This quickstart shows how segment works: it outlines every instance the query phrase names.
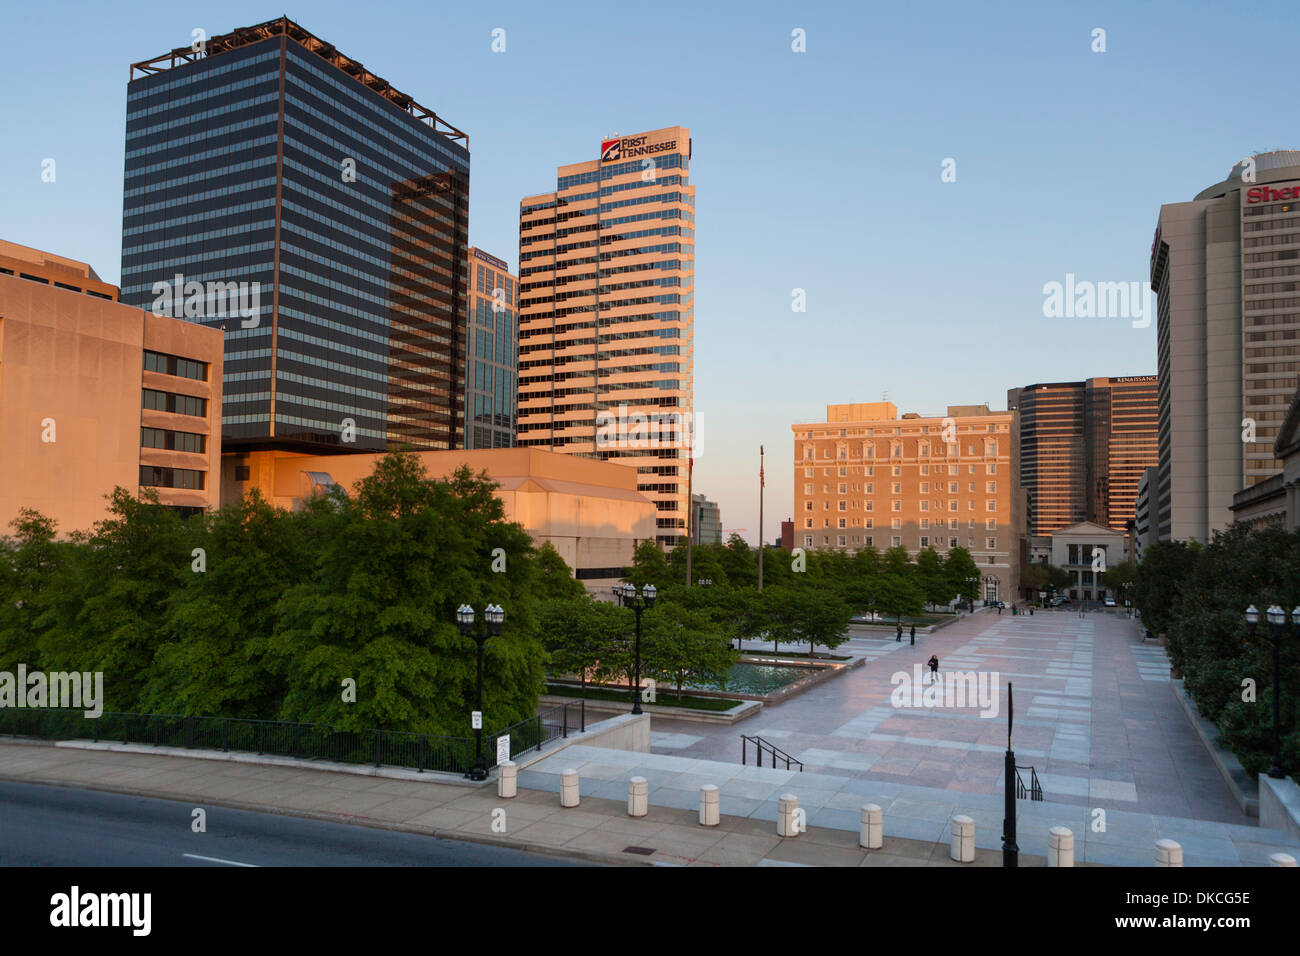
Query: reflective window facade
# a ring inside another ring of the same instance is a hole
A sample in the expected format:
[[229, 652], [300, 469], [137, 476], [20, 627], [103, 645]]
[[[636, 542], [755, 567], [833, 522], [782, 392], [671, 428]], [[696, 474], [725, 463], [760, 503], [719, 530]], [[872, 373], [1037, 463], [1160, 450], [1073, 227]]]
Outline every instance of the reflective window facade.
[[[129, 84], [123, 230], [122, 301], [153, 310], [160, 304], [158, 283], [170, 283], [176, 317], [225, 329], [223, 427], [226, 448], [274, 441], [380, 450], [408, 445], [425, 450], [463, 445], [465, 280], [469, 157], [463, 134], [450, 135], [405, 96], [286, 19], [210, 40], [206, 54], [136, 78]], [[238, 284], [240, 294], [223, 297], [216, 284]]]
[[474, 449], [514, 447], [517, 403], [518, 291], [517, 278], [509, 273], [507, 263], [476, 248], [470, 248], [468, 259], [468, 283], [465, 351], [467, 368], [465, 447]]

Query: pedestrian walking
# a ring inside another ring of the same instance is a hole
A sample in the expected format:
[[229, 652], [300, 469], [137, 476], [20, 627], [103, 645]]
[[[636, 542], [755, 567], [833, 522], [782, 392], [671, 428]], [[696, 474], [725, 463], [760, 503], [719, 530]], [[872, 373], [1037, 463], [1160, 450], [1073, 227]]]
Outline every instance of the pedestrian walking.
[[939, 665], [939, 660], [936, 655], [932, 655], [928, 662], [931, 673], [931, 683], [937, 682], [937, 677]]
[[902, 632], [902, 627], [901, 622], [898, 622], [897, 627], [896, 642], [901, 642]]
[[916, 632], [916, 628], [913, 624], [910, 628], [910, 643], [914, 646], [915, 642]]
[[1029, 608], [1029, 613], [1032, 617], [1034, 613], [1034, 609], [1032, 605]]

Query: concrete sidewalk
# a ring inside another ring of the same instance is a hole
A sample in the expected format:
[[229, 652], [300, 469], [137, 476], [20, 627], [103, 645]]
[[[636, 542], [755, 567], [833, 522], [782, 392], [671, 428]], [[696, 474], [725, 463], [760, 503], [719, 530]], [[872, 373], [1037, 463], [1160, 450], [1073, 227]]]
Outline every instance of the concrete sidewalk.
[[[335, 772], [278, 764], [247, 755], [224, 755], [221, 759], [143, 752], [149, 749], [73, 742], [53, 745], [42, 742], [0, 741], [0, 778], [176, 800], [199, 806], [220, 806], [305, 817], [499, 845], [613, 865], [752, 866], [961, 866], [949, 860], [947, 843], [890, 836], [887, 819], [884, 850], [867, 851], [857, 847], [857, 831], [813, 826], [793, 840], [776, 837], [775, 822], [749, 816], [723, 815], [720, 827], [700, 827], [697, 811], [653, 804], [645, 818], [629, 818], [625, 799], [593, 797], [586, 781], [579, 808], [561, 809], [556, 791], [520, 788], [516, 799], [498, 798], [495, 780], [483, 785], [438, 780], [409, 771]], [[979, 849], [974, 866], [1001, 866], [1000, 853]], [[495, 810], [503, 810], [506, 833], [492, 832]], [[1022, 866], [1045, 866], [1045, 858], [1021, 855]]]

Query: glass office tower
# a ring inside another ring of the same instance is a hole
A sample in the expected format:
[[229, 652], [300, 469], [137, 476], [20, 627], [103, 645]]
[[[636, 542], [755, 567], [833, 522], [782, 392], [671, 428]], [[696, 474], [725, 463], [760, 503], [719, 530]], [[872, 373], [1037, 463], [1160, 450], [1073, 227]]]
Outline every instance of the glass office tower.
[[465, 297], [469, 170], [468, 137], [286, 17], [240, 30], [132, 66], [128, 92], [123, 224], [122, 301], [226, 330], [223, 418], [224, 447], [297, 446], [360, 450], [453, 448], [463, 446]]

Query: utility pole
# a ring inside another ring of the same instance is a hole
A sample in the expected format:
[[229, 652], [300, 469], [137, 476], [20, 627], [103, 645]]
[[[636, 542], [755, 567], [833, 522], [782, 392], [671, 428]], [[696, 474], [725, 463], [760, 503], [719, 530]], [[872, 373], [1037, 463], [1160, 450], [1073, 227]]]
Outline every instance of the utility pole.
[[764, 535], [763, 528], [763, 503], [765, 483], [764, 466], [764, 447], [760, 444], [760, 500], [759, 533], [758, 576], [758, 590], [762, 592], [763, 584]]

